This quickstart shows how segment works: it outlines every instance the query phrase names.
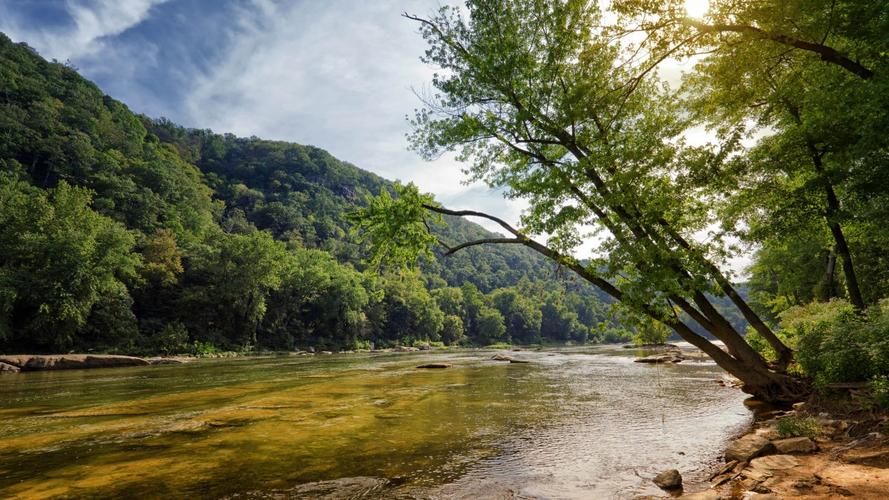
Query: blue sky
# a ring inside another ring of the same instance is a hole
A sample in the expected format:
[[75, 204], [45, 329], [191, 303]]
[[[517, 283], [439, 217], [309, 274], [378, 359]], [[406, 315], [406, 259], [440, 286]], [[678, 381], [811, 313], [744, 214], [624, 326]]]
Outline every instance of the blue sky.
[[428, 15], [441, 5], [438, 0], [385, 0], [363, 1], [325, 0], [0, 0], [0, 29], [17, 42], [26, 42], [47, 58], [68, 61], [110, 95], [126, 103], [132, 110], [155, 117], [166, 117], [181, 125], [318, 146], [345, 160], [390, 179], [411, 180], [449, 206], [485, 210], [516, 222], [522, 205], [478, 185], [463, 185], [460, 165], [450, 157], [427, 163], [406, 149], [407, 116], [420, 104], [411, 89], [423, 89], [434, 71], [418, 60], [426, 46], [413, 23], [399, 16], [403, 11]]

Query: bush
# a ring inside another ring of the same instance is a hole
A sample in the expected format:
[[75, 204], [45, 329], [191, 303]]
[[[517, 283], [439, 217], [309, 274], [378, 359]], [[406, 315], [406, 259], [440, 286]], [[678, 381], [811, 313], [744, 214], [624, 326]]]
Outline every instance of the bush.
[[889, 376], [885, 375], [875, 376], [871, 381], [870, 385], [873, 403], [875, 407], [880, 409], [889, 410]]
[[[795, 358], [802, 372], [813, 379], [817, 387], [824, 388], [827, 384], [846, 382], [863, 382], [889, 374], [889, 302], [885, 301], [869, 309], [865, 315], [857, 314], [846, 301], [835, 300], [825, 303], [816, 303], [790, 308], [781, 314], [781, 329], [778, 336], [797, 352]], [[751, 334], [748, 340], [757, 350], [774, 360], [774, 354], [761, 338]]]
[[192, 354], [199, 357], [212, 356], [218, 354], [219, 352], [217, 348], [214, 344], [210, 342], [194, 341], [192, 345]]
[[188, 349], [187, 341], [188, 339], [188, 332], [185, 326], [181, 322], [175, 321], [165, 325], [163, 329], [152, 337], [152, 346], [154, 351], [165, 355], [185, 353]]
[[803, 436], [813, 438], [818, 434], [820, 427], [815, 419], [808, 417], [803, 417], [795, 415], [789, 415], [778, 420], [776, 425], [779, 436], [783, 438]]

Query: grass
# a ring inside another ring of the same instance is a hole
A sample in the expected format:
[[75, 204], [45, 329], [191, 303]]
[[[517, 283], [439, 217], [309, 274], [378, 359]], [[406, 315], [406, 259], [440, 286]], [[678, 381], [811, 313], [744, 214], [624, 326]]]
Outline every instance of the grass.
[[485, 348], [492, 349], [510, 349], [513, 347], [512, 344], [504, 342], [499, 342], [497, 343], [496, 343], [485, 346]]

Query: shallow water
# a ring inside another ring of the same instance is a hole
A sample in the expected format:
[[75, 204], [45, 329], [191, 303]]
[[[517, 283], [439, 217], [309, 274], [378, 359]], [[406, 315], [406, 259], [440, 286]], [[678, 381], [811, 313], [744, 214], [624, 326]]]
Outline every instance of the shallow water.
[[[174, 366], [27, 373], [0, 377], [0, 497], [322, 497], [486, 497], [511, 494], [533, 498], [623, 498], [660, 492], [646, 479], [667, 468], [679, 468], [687, 482], [702, 478], [729, 438], [749, 422], [751, 416], [742, 404], [743, 393], [714, 384], [724, 373], [710, 362], [663, 366], [632, 363], [632, 353], [614, 346], [509, 354], [532, 363], [513, 364], [491, 361], [492, 350], [210, 360]], [[454, 364], [449, 369], [417, 370], [415, 365], [433, 361]]]

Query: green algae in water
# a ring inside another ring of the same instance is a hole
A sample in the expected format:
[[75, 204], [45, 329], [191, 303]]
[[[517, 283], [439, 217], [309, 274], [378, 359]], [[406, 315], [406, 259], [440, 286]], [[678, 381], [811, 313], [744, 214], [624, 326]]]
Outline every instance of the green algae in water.
[[[573, 353], [552, 357], [544, 353], [521, 353], [535, 362], [516, 366], [488, 361], [489, 352], [429, 354], [357, 355], [304, 359], [280, 358], [204, 361], [186, 365], [69, 372], [29, 373], [0, 378], [0, 494], [26, 498], [110, 496], [163, 497], [222, 497], [248, 492], [255, 497], [282, 491], [313, 496], [308, 485], [346, 492], [366, 487], [367, 491], [409, 494], [428, 492], [484, 477], [502, 477], [530, 492], [571, 496], [590, 491], [586, 483], [606, 484], [614, 493], [625, 487], [645, 491], [634, 479], [602, 482], [602, 475], [614, 472], [590, 462], [590, 471], [572, 471], [572, 464], [597, 456], [607, 457], [620, 433], [658, 430], [655, 441], [663, 441], [663, 407], [707, 411], [706, 420], [721, 419], [707, 430], [685, 416], [679, 423], [691, 425], [706, 439], [722, 439], [747, 418], [740, 403], [742, 397], [711, 383], [720, 373], [714, 366], [687, 366], [659, 373], [620, 357]], [[651, 400], [650, 389], [654, 379], [680, 386]], [[425, 371], [412, 369], [418, 362], [445, 361], [454, 366], [445, 370]], [[551, 470], [551, 466], [579, 476], [567, 489]], [[633, 407], [638, 397], [648, 397], [645, 412]], [[729, 410], [713, 411], [708, 403], [728, 405]], [[652, 448], [643, 438], [639, 448]]]

